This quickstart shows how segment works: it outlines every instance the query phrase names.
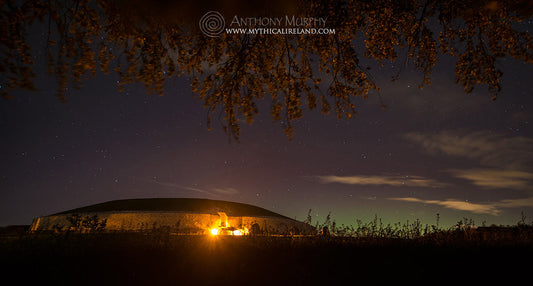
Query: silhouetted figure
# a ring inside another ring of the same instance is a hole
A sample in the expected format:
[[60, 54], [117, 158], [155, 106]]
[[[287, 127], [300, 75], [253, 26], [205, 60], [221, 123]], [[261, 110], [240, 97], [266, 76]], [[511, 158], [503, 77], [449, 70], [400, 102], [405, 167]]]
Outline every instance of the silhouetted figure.
[[252, 236], [259, 235], [262, 233], [261, 229], [258, 223], [253, 223], [255, 224], [252, 224], [250, 231], [250, 233]]

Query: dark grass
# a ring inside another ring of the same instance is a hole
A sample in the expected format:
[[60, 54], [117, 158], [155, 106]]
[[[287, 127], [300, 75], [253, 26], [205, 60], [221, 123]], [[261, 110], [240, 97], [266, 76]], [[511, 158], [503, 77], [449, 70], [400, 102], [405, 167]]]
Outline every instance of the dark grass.
[[420, 284], [450, 282], [492, 282], [496, 279], [503, 279], [507, 282], [520, 281], [531, 272], [533, 248], [532, 238], [525, 236], [484, 239], [474, 235], [467, 235], [464, 230], [440, 231], [440, 236], [422, 236], [414, 239], [375, 237], [358, 238], [352, 237], [235, 237], [179, 236], [156, 232], [149, 234], [134, 233], [128, 234], [24, 234], [3, 236], [0, 245], [1, 280], [3, 285], [41, 285], [45, 283], [64, 285], [364, 285], [385, 282], [389, 283], [406, 282]]

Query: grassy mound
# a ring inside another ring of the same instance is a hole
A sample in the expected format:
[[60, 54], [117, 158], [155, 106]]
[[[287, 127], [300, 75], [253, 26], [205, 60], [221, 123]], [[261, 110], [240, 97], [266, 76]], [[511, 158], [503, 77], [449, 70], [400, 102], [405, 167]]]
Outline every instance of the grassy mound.
[[151, 198], [147, 199], [136, 199], [116, 200], [88, 206], [74, 209], [55, 214], [55, 215], [62, 214], [76, 213], [95, 212], [124, 211], [170, 211], [183, 212], [212, 213], [215, 211], [222, 211], [231, 216], [260, 216], [275, 217], [289, 219], [289, 218], [265, 209], [259, 207], [246, 204], [226, 201], [192, 198]]

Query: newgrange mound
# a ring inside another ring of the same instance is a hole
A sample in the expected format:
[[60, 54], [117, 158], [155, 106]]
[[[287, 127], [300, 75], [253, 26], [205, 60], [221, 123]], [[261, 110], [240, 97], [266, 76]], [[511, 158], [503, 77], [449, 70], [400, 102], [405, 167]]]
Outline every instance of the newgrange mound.
[[145, 199], [136, 199], [116, 200], [74, 209], [50, 215], [35, 218], [30, 228], [30, 232], [61, 232], [65, 231], [86, 232], [139, 232], [157, 230], [165, 230], [175, 234], [183, 234], [196, 235], [200, 234], [223, 235], [242, 235], [246, 234], [259, 235], [315, 234], [315, 228], [309, 225], [256, 206], [234, 202], [216, 200], [192, 198], [147, 198]]

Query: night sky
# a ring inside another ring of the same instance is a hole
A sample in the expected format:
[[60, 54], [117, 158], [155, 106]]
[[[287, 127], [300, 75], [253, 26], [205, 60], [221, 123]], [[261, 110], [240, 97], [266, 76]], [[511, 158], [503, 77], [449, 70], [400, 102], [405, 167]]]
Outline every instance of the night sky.
[[[38, 67], [37, 92], [15, 90], [13, 99], [0, 101], [0, 225], [29, 224], [34, 217], [116, 199], [159, 197], [188, 197], [218, 199], [253, 204], [303, 221], [311, 208], [314, 220], [323, 221], [329, 211], [337, 224], [355, 225], [356, 218], [367, 222], [376, 215], [386, 223], [420, 220], [425, 224], [436, 224], [436, 213], [440, 214], [440, 226], [450, 226], [464, 217], [472, 218], [476, 224], [516, 224], [524, 213], [529, 224], [533, 219], [533, 73], [533, 67], [508, 58], [500, 59], [498, 65], [504, 73], [501, 92], [494, 102], [484, 86], [479, 86], [469, 95], [455, 83], [454, 59], [441, 57], [432, 75], [432, 85], [417, 89], [424, 76], [403, 67], [398, 81], [389, 80], [400, 68], [390, 63], [381, 68], [370, 60], [370, 73], [382, 91], [370, 94], [368, 99], [355, 99], [359, 115], [353, 120], [338, 120], [334, 114], [322, 115], [319, 110], [305, 111], [304, 117], [294, 123], [296, 137], [290, 142], [283, 132], [283, 127], [271, 120], [269, 100], [260, 104], [260, 113], [253, 125], [242, 125], [240, 143], [230, 139], [215, 118], [212, 131], [206, 130], [207, 111], [191, 92], [189, 77], [173, 78], [166, 83], [164, 96], [148, 95], [141, 84], [128, 84], [122, 94], [116, 90], [117, 76], [100, 74], [85, 83], [81, 90], [69, 90], [67, 104], [55, 98], [56, 80], [44, 72], [44, 65]], [[43, 62], [43, 56], [36, 52], [35, 61]], [[381, 102], [387, 106], [386, 112], [380, 109]]]

